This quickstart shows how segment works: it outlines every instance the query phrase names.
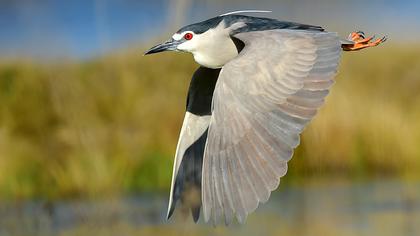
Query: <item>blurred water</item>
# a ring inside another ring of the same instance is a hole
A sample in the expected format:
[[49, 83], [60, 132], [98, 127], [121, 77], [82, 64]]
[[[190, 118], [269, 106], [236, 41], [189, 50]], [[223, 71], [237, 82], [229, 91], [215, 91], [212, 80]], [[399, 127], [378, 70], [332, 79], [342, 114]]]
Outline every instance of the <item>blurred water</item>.
[[195, 226], [190, 218], [186, 219], [178, 211], [173, 220], [168, 223], [164, 221], [166, 210], [166, 196], [158, 195], [148, 195], [119, 199], [95, 201], [66, 201], [50, 203], [34, 202], [24, 202], [12, 205], [1, 205], [0, 210], [0, 235], [90, 235], [96, 233], [100, 235], [153, 235], [157, 234], [176, 235], [258, 235], [382, 235], [420, 235], [420, 182], [405, 182], [397, 180], [381, 180], [361, 183], [357, 183], [329, 180], [311, 182], [304, 185], [283, 186], [273, 194], [268, 203], [261, 205], [254, 213], [249, 216], [245, 225], [235, 224], [228, 228], [224, 227], [213, 228], [201, 222]]

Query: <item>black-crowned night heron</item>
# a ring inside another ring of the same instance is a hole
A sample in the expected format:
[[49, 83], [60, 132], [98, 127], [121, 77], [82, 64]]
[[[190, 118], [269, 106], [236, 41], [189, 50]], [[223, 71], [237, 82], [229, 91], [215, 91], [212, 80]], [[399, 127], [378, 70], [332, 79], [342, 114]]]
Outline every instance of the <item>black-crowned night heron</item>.
[[259, 203], [267, 201], [271, 192], [278, 187], [281, 177], [286, 174], [287, 164], [300, 141], [299, 136], [321, 106], [333, 83], [342, 50], [351, 51], [374, 46], [384, 42], [385, 38], [374, 41], [372, 37], [366, 38], [362, 32], [351, 33], [348, 40], [341, 40], [336, 33], [326, 32], [322, 27], [270, 19], [239, 15], [243, 11], [226, 14], [198, 23], [183, 27], [173, 35], [171, 40], [150, 49], [144, 54], [150, 54], [165, 51], [180, 51], [192, 53], [196, 62], [201, 65], [193, 75], [188, 94], [186, 112], [176, 151], [167, 217], [172, 216], [178, 199], [190, 208], [195, 222], [199, 218], [201, 204], [205, 221], [212, 221], [214, 225], [223, 221], [228, 225], [236, 215], [238, 222], [244, 222], [248, 214], [256, 209]]

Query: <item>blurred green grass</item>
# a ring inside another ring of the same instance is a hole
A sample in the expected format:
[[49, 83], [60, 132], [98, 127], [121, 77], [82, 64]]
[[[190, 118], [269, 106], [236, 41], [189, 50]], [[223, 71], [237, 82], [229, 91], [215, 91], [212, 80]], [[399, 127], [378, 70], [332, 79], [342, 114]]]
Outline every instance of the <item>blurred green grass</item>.
[[[126, 50], [88, 61], [63, 61], [52, 63], [40, 63], [29, 60], [0, 61], [0, 198], [7, 199], [92, 197], [152, 191], [168, 191], [172, 170], [172, 161], [185, 107], [186, 94], [191, 76], [197, 66], [188, 54], [165, 54], [145, 57], [141, 56], [141, 50]], [[316, 118], [303, 134], [302, 142], [290, 164], [286, 181], [294, 181], [306, 177], [331, 175], [355, 178], [390, 176], [405, 178], [418, 178], [420, 168], [420, 46], [399, 46], [387, 44], [381, 47], [356, 53], [345, 53], [336, 82], [324, 106]]]

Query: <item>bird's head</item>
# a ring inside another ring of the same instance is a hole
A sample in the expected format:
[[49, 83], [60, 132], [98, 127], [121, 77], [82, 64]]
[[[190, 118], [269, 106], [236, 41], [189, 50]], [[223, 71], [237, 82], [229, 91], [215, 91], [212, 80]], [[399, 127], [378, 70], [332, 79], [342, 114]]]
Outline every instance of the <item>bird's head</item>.
[[185, 26], [180, 29], [167, 41], [163, 43], [157, 45], [145, 52], [145, 55], [166, 51], [177, 51], [188, 52], [193, 53], [198, 50], [205, 45], [209, 45], [206, 43], [212, 40], [216, 35], [222, 33], [221, 31], [213, 32], [216, 27], [222, 22], [223, 18], [221, 17], [217, 17], [205, 21]]
[[208, 20], [186, 26], [177, 31], [168, 41], [157, 45], [145, 52], [145, 55], [168, 51], [179, 51], [192, 53], [196, 62], [203, 66], [210, 68], [220, 68], [229, 61], [236, 57], [242, 49], [244, 44], [234, 36], [241, 32], [254, 30], [258, 28], [256, 24], [263, 23], [260, 19], [236, 14], [238, 12], [234, 12], [235, 14], [231, 13], [215, 17]]
[[171, 39], [161, 44], [155, 46], [145, 52], [145, 55], [166, 51], [179, 51], [192, 53], [196, 62], [203, 66], [210, 68], [219, 68], [239, 54], [237, 48], [231, 37], [232, 35], [232, 31], [246, 25], [241, 21], [236, 21], [236, 18], [231, 17], [229, 21], [224, 16], [220, 16], [205, 21], [186, 26], [177, 31], [171, 38]]
[[232, 41], [231, 36], [242, 31], [248, 31], [257, 30], [259, 27], [254, 26], [247, 29], [247, 23], [251, 23], [253, 22], [260, 26], [268, 23], [263, 20], [256, 18], [239, 15], [241, 13], [267, 13], [272, 11], [250, 10], [245, 10], [243, 11], [236, 11], [227, 13], [201, 22], [185, 26], [176, 32], [171, 39], [163, 43], [157, 45], [145, 52], [145, 55], [166, 51], [181, 51], [194, 53], [202, 53], [203, 48], [209, 49], [215, 51], [222, 51], [217, 48], [226, 49], [224, 47], [227, 41]]

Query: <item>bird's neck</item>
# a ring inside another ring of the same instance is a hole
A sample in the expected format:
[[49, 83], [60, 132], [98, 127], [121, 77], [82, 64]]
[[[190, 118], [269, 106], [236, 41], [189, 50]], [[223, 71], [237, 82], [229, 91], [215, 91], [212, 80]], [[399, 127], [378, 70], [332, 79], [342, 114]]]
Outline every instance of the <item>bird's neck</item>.
[[238, 55], [238, 50], [233, 40], [229, 35], [230, 29], [225, 28], [223, 21], [222, 21], [219, 26], [206, 32], [199, 36], [198, 42], [196, 46], [192, 52], [194, 56], [195, 61], [201, 65], [205, 67], [215, 69], [223, 67], [227, 63]]
[[238, 55], [238, 52], [236, 47], [232, 40], [229, 39], [223, 42], [217, 43], [218, 42], [211, 43], [214, 45], [204, 46], [199, 50], [193, 52], [194, 58], [196, 62], [205, 67], [215, 69], [223, 67], [227, 63]]

